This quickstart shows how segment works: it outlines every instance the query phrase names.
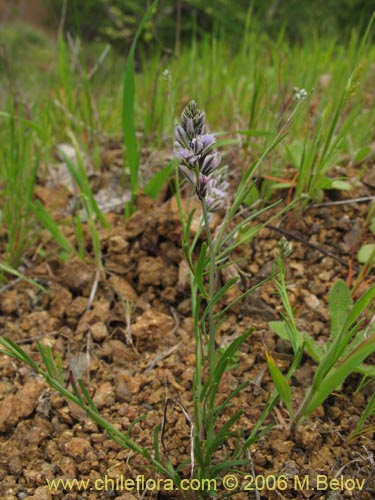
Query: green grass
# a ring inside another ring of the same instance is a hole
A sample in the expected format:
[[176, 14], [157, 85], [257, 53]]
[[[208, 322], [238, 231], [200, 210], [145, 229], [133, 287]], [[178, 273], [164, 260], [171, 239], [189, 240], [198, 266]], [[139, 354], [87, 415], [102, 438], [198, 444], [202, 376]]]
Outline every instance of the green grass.
[[[37, 239], [39, 228], [46, 225], [48, 218], [38, 207], [32, 211], [35, 176], [39, 165], [54, 161], [55, 148], [62, 143], [73, 145], [79, 159], [83, 154], [91, 158], [95, 169], [101, 169], [100, 153], [113, 138], [124, 144], [124, 189], [129, 189], [133, 197], [126, 213], [134, 210], [134, 198], [141, 187], [151, 196], [156, 197], [172, 172], [173, 129], [175, 120], [188, 100], [196, 98], [210, 119], [210, 126], [219, 133], [218, 146], [231, 146], [234, 165], [247, 180], [241, 187], [244, 195], [241, 201], [250, 205], [260, 199], [263, 205], [278, 197], [280, 189], [288, 189], [295, 210], [300, 210], [310, 201], [320, 201], [327, 189], [350, 189], [355, 179], [337, 178], [336, 167], [351, 162], [359, 166], [357, 178], [363, 174], [371, 147], [375, 122], [375, 103], [372, 76], [372, 62], [375, 57], [375, 46], [353, 33], [349, 42], [313, 37], [302, 44], [290, 45], [282, 34], [275, 40], [251, 30], [251, 20], [240, 50], [233, 52], [224, 39], [216, 39], [208, 35], [199, 42], [193, 37], [190, 45], [182, 48], [178, 56], [168, 55], [157, 49], [152, 53], [136, 46], [135, 40], [127, 60], [108, 46], [97, 42], [84, 46], [78, 40], [66, 39], [54, 40], [29, 27], [9, 24], [2, 29], [3, 50], [0, 57], [0, 156], [3, 160], [0, 170], [0, 185], [4, 187], [0, 200], [2, 240], [0, 251], [4, 262], [17, 267], [27, 254], [31, 235]], [[79, 187], [81, 203], [87, 212], [97, 263], [100, 259], [95, 233], [96, 223], [105, 224], [86, 179], [83, 165], [67, 164]], [[145, 175], [141, 167], [142, 153], [146, 148], [152, 153], [166, 153], [158, 171]], [[77, 242], [65, 242], [63, 234], [55, 238], [63, 249], [79, 247], [79, 255], [84, 258], [80, 222], [76, 213], [70, 223], [76, 227]], [[298, 113], [294, 113], [296, 98], [296, 89], [305, 89], [308, 97], [298, 105]], [[370, 255], [370, 261], [365, 263], [361, 279], [366, 277], [375, 259]], [[250, 184], [251, 176], [264, 178], [260, 189]], [[27, 215], [37, 212], [45, 221], [31, 222]], [[49, 227], [59, 232], [58, 223], [48, 222]]]
[[[249, 31], [244, 37], [241, 49], [233, 53], [224, 40], [208, 36], [198, 43], [195, 39], [175, 57], [156, 50], [152, 55], [136, 51], [136, 39], [126, 60], [99, 43], [84, 48], [77, 40], [64, 39], [54, 42], [28, 29], [23, 34], [7, 29], [1, 81], [10, 91], [0, 93], [0, 149], [1, 271], [20, 277], [18, 270], [40, 240], [43, 229], [47, 229], [64, 253], [94, 260], [98, 271], [102, 269], [99, 227], [109, 227], [91, 189], [84, 160], [85, 156], [92, 157], [95, 170], [101, 168], [99, 152], [114, 138], [124, 145], [124, 178], [133, 198], [124, 215], [134, 211], [136, 196], [142, 187], [155, 198], [173, 170], [173, 131], [176, 118], [189, 100], [196, 99], [207, 114], [211, 129], [219, 131], [218, 146], [230, 146], [234, 160], [230, 167], [239, 171], [240, 179], [232, 203], [215, 237], [210, 233], [205, 197], [201, 195], [203, 221], [197, 235], [191, 240], [190, 226], [194, 215], [180, 212], [184, 236], [183, 249], [190, 271], [196, 362], [193, 389], [195, 424], [191, 437], [195, 466], [190, 463], [196, 478], [217, 477], [222, 473], [248, 463], [244, 450], [268, 430], [263, 425], [280, 397], [295, 425], [301, 422], [355, 371], [373, 377], [372, 369], [362, 363], [375, 349], [374, 329], [360, 329], [360, 318], [375, 296], [375, 285], [354, 300], [344, 281], [337, 281], [329, 296], [331, 335], [323, 347], [298, 329], [286, 288], [284, 262], [289, 249], [285, 243], [280, 246], [273, 277], [285, 311], [283, 321], [271, 325], [277, 334], [292, 344], [294, 359], [286, 375], [281, 372], [272, 356], [267, 353], [267, 363], [276, 390], [252, 431], [220, 465], [215, 465], [215, 455], [233, 433], [233, 428], [240, 422], [241, 411], [221, 423], [234, 397], [247, 385], [241, 382], [220, 406], [216, 406], [218, 385], [224, 373], [235, 366], [239, 348], [252, 332], [251, 327], [224, 349], [216, 349], [216, 334], [232, 304], [216, 312], [224, 295], [236, 281], [236, 277], [216, 289], [218, 270], [227, 265], [229, 256], [238, 246], [249, 242], [262, 226], [257, 220], [279, 195], [279, 188], [289, 189], [292, 203], [281, 210], [299, 210], [313, 200], [321, 200], [325, 190], [350, 188], [353, 179], [336, 178], [336, 166], [350, 161], [360, 166], [369, 154], [375, 122], [375, 103], [371, 69], [375, 47], [354, 34], [347, 44], [315, 37], [301, 45], [290, 46], [281, 35], [276, 41]], [[62, 385], [61, 361], [54, 358], [51, 350], [38, 346], [44, 369], [11, 340], [0, 339], [5, 352], [29, 365], [46, 379], [50, 386], [80, 406], [120, 444], [144, 456], [157, 471], [180, 485], [180, 471], [163, 462], [159, 447], [159, 429], [155, 429], [154, 450], [147, 450], [116, 430], [99, 415], [85, 386], [79, 381], [72, 380], [72, 391]], [[75, 149], [75, 159], [63, 158], [76, 187], [77, 208], [66, 220], [57, 221], [34, 196], [37, 175], [43, 176], [39, 165], [50, 163], [60, 143], [67, 143]], [[301, 361], [304, 351], [319, 365], [304, 399], [297, 408], [293, 405], [289, 380]], [[167, 152], [167, 159], [147, 184], [142, 175], [142, 153], [146, 148], [153, 153]], [[359, 276], [366, 280], [373, 266], [374, 252], [372, 248]], [[232, 227], [242, 205], [254, 205], [257, 201], [259, 205]], [[355, 432], [359, 432], [366, 418], [373, 413], [375, 404], [372, 398]], [[91, 253], [85, 249], [84, 224], [91, 238]], [[64, 230], [67, 223], [73, 227], [73, 241], [67, 238]], [[374, 212], [372, 208], [365, 227], [373, 227]], [[253, 177], [263, 177], [262, 188], [254, 186]], [[136, 32], [139, 37], [150, 10]], [[208, 498], [211, 494], [200, 491], [199, 498]], [[43, 55], [44, 65], [33, 65]], [[201, 244], [200, 235], [205, 235], [206, 243]], [[199, 164], [194, 171], [199, 180]], [[245, 290], [242, 299], [252, 291]], [[356, 280], [354, 290], [361, 284]]]
[[[78, 40], [66, 39], [54, 40], [29, 27], [8, 25], [1, 30], [4, 47], [0, 59], [0, 122], [0, 156], [3, 160], [0, 176], [0, 185], [5, 187], [0, 200], [2, 237], [1, 255], [6, 264], [18, 266], [27, 253], [31, 236], [38, 238], [39, 228], [46, 225], [26, 220], [32, 208], [34, 184], [37, 165], [52, 162], [58, 143], [73, 144], [78, 154], [90, 157], [96, 170], [101, 168], [100, 153], [111, 139], [124, 143], [124, 189], [129, 189], [133, 197], [126, 213], [133, 211], [135, 195], [141, 187], [151, 196], [156, 197], [172, 171], [173, 129], [176, 117], [189, 99], [197, 99], [210, 118], [210, 126], [219, 132], [219, 146], [230, 145], [235, 167], [247, 178], [254, 176], [264, 178], [260, 190], [246, 180], [242, 202], [251, 204], [260, 199], [265, 206], [271, 198], [278, 198], [280, 189], [289, 189], [295, 210], [300, 210], [311, 200], [321, 200], [326, 189], [350, 189], [354, 180], [337, 177], [336, 166], [350, 162], [360, 166], [357, 177], [364, 173], [375, 126], [375, 105], [371, 66], [375, 56], [375, 46], [354, 33], [348, 42], [314, 37], [301, 44], [289, 45], [281, 34], [273, 41], [249, 25], [240, 50], [233, 52], [224, 39], [216, 39], [208, 35], [199, 42], [193, 37], [190, 46], [183, 47], [177, 57], [156, 50], [151, 53], [133, 45], [127, 60], [108, 46], [97, 42], [84, 47]], [[89, 211], [90, 230], [96, 252], [95, 261], [100, 260], [94, 225], [105, 223], [92, 195], [82, 166], [69, 164], [69, 168], [79, 186], [82, 207]], [[155, 173], [143, 175], [141, 154], [146, 148], [152, 153], [165, 152], [167, 158]], [[79, 218], [75, 215], [71, 222], [76, 228], [77, 241], [72, 243], [84, 259]], [[296, 105], [296, 89], [306, 89], [307, 98], [299, 104], [298, 114], [293, 112]], [[57, 239], [65, 252], [68, 244], [61, 233]]]

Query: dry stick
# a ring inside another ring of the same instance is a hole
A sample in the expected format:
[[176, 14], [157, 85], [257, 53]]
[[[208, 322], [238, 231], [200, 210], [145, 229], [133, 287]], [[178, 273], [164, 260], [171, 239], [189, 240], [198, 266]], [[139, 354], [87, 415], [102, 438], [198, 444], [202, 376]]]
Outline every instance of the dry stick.
[[181, 343], [181, 342], [160, 353], [149, 363], [145, 369], [146, 372], [150, 371], [155, 368], [158, 362], [164, 359], [165, 359], [175, 352], [180, 347]]
[[89, 80], [92, 78], [106, 58], [111, 49], [111, 45], [109, 44], [107, 44], [102, 52], [99, 57], [98, 60], [92, 69], [88, 72], [87, 77], [88, 81]]
[[22, 281], [22, 278], [16, 278], [2, 287], [0, 289], [0, 294], [7, 290], [11, 288], [21, 281]]
[[17, 341], [18, 346], [19, 345], [29, 343], [46, 337], [53, 336], [57, 335], [75, 343], [78, 344], [78, 341], [71, 337], [62, 333], [59, 331], [53, 331], [51, 332], [42, 334], [27, 338], [28, 339], [22, 339]]
[[[252, 458], [251, 452], [249, 446], [246, 450], [246, 455], [250, 463], [251, 472], [252, 476], [254, 479], [255, 481], [256, 476], [253, 459]], [[256, 488], [255, 490], [255, 494], [256, 500], [261, 500], [260, 494], [258, 490]]]
[[89, 298], [87, 305], [85, 309], [87, 312], [91, 307], [95, 298], [98, 284], [100, 275], [100, 271], [98, 268], [95, 272], [95, 275]]
[[160, 443], [165, 451], [164, 435], [167, 423], [167, 410], [169, 405], [178, 405], [182, 411], [190, 428], [190, 441], [191, 449], [190, 453], [191, 465], [191, 478], [193, 475], [195, 465], [194, 456], [195, 458], [194, 441], [194, 425], [192, 420], [187, 410], [181, 402], [177, 399], [167, 397], [165, 401], [163, 412], [162, 424], [160, 431]]
[[[287, 237], [291, 238], [300, 242], [307, 246], [316, 250], [330, 257], [340, 263], [344, 266], [350, 268], [349, 263], [343, 259], [332, 252], [316, 244], [310, 242], [298, 234], [291, 232], [285, 230], [276, 226], [270, 225], [266, 225], [267, 228], [272, 229], [281, 234]], [[356, 266], [352, 266], [353, 269], [358, 272], [360, 270]]]
[[375, 201], [375, 196], [364, 196], [366, 197], [351, 198], [353, 199], [335, 201], [325, 202], [310, 205], [307, 209], [312, 208], [317, 208], [331, 206], [342, 205], [360, 203], [372, 201]]

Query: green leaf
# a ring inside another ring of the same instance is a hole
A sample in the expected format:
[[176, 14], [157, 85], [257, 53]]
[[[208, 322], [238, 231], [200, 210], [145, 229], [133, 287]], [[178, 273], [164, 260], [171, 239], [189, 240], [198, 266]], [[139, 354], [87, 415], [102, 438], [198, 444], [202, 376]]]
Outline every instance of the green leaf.
[[325, 346], [323, 346], [317, 343], [307, 332], [303, 332], [304, 343], [304, 347], [305, 351], [309, 354], [314, 361], [319, 362], [323, 357], [326, 351]]
[[76, 139], [73, 133], [68, 133], [69, 136], [74, 144], [77, 156], [77, 164], [74, 162], [62, 151], [59, 151], [70, 173], [80, 190], [81, 197], [84, 203], [86, 214], [89, 220], [93, 211], [104, 228], [109, 228], [110, 225], [105, 218], [96, 201], [91, 188]]
[[361, 415], [353, 431], [349, 436], [349, 440], [359, 434], [366, 420], [374, 413], [375, 409], [375, 391], [368, 402], [364, 411]]
[[138, 147], [134, 114], [135, 102], [134, 60], [135, 56], [135, 51], [138, 39], [145, 25], [152, 14], [159, 0], [155, 0], [145, 14], [139, 25], [129, 52], [124, 75], [123, 90], [122, 124], [123, 128], [124, 141], [130, 172], [130, 180], [132, 195], [135, 196], [138, 192], [138, 178], [140, 155]]
[[91, 409], [94, 412], [98, 414], [100, 413], [95, 405], [94, 402], [89, 393], [83, 381], [82, 380], [78, 380], [78, 384], [81, 391], [85, 398], [88, 405]]
[[5, 338], [0, 336], [0, 343], [6, 350], [1, 349], [0, 352], [8, 356], [10, 356], [22, 362], [31, 367], [39, 374], [39, 367], [35, 362], [20, 346], [10, 339]]
[[238, 459], [236, 460], [230, 460], [219, 463], [211, 468], [209, 471], [210, 473], [210, 477], [216, 477], [216, 476], [220, 471], [225, 470], [230, 470], [234, 468], [235, 467], [239, 467], [244, 465], [248, 465], [251, 461], [247, 459]]
[[203, 279], [204, 270], [207, 262], [206, 256], [207, 250], [207, 244], [203, 241], [200, 251], [199, 255], [194, 271], [194, 277], [196, 281], [197, 286], [201, 293], [203, 297], [207, 298], [207, 293], [204, 286]]
[[[300, 332], [293, 324], [289, 324], [287, 320], [282, 321], [273, 321], [269, 322], [270, 328], [281, 338], [291, 343], [294, 342], [293, 348], [296, 353], [303, 345], [306, 350], [306, 341], [312, 340], [307, 332]], [[315, 359], [313, 355], [313, 359]]]
[[364, 244], [366, 245], [362, 245], [358, 252], [357, 257], [358, 261], [363, 264], [366, 264], [372, 261], [370, 260], [375, 258], [375, 244]]
[[371, 152], [371, 146], [365, 146], [357, 151], [354, 158], [354, 162], [355, 164], [359, 164], [363, 162], [369, 155]]
[[215, 438], [212, 443], [207, 443], [208, 445], [206, 453], [206, 459], [212, 456], [213, 453], [233, 434], [230, 429], [234, 424], [243, 414], [243, 410], [239, 410], [233, 415], [227, 421], [216, 434]]
[[[220, 380], [228, 365], [232, 359], [234, 355], [239, 349], [243, 342], [250, 336], [254, 329], [250, 328], [244, 333], [238, 337], [232, 342], [221, 356], [216, 366], [215, 371], [214, 378], [216, 386], [219, 384]], [[201, 396], [201, 400], [203, 400], [208, 392], [208, 397], [211, 390], [215, 390], [215, 387], [209, 387], [207, 380], [202, 391]]]
[[154, 429], [154, 440], [153, 438], [154, 447], [153, 445], [155, 459], [159, 462], [161, 461], [159, 445], [159, 428], [157, 425]]
[[244, 200], [244, 204], [248, 206], [250, 206], [254, 204], [255, 202], [259, 200], [260, 196], [259, 191], [257, 188], [255, 183], [252, 183], [249, 188], [245, 199]]
[[146, 185], [143, 190], [146, 195], [155, 200], [159, 195], [163, 187], [167, 181], [171, 174], [174, 168], [174, 160], [173, 160], [167, 164], [167, 165], [154, 175], [151, 179]]
[[319, 388], [328, 373], [338, 360], [353, 336], [354, 336], [359, 329], [360, 322], [357, 322], [353, 327], [353, 325], [375, 296], [375, 285], [373, 285], [355, 302], [346, 318], [339, 335], [334, 340], [326, 353], [320, 363], [314, 377], [313, 384], [315, 388]]
[[1, 270], [27, 282], [28, 283], [34, 286], [40, 290], [48, 294], [48, 290], [44, 287], [31, 278], [27, 276], [15, 269], [11, 266], [4, 262], [0, 262], [0, 270]]
[[332, 369], [324, 379], [317, 390], [309, 405], [304, 413], [306, 417], [316, 408], [336, 389], [340, 386], [349, 375], [357, 369], [362, 362], [364, 360], [375, 351], [375, 333], [373, 335], [360, 344], [357, 348], [344, 359], [337, 368]]
[[282, 401], [287, 409], [292, 419], [294, 419], [294, 415], [292, 407], [291, 391], [288, 382], [280, 370], [277, 366], [274, 360], [270, 354], [266, 351], [266, 358], [268, 367], [273, 381]]
[[[240, 359], [240, 352], [236, 351], [233, 355], [229, 362], [226, 370], [230, 370], [233, 369], [238, 366]], [[224, 345], [217, 349], [215, 353], [215, 358], [217, 362], [224, 354], [228, 346]]]
[[285, 321], [272, 321], [268, 323], [270, 328], [282, 339], [290, 342], [290, 339], [286, 328]]
[[213, 307], [226, 293], [239, 279], [239, 277], [238, 276], [234, 276], [234, 277], [228, 280], [218, 291], [212, 298], [210, 302], [207, 305], [207, 309]]
[[17, 120], [31, 128], [36, 132], [43, 141], [47, 141], [48, 137], [47, 132], [45, 128], [39, 126], [32, 121], [16, 115], [11, 114], [7, 112], [0, 111], [0, 117], [8, 118], [12, 120]]
[[352, 189], [352, 185], [347, 181], [336, 179], [332, 181], [331, 185], [331, 189], [341, 190], [346, 191], [348, 191]]
[[352, 306], [352, 302], [351, 295], [349, 289], [344, 281], [340, 279], [341, 280], [336, 281], [329, 293], [328, 299], [329, 301], [329, 309], [331, 325], [331, 338], [334, 339], [339, 335]]
[[239, 349], [243, 342], [250, 336], [254, 329], [250, 327], [250, 329], [233, 341], [228, 347], [222, 355], [216, 367], [215, 372], [215, 382], [219, 382], [223, 373], [226, 369], [228, 364], [231, 360], [234, 355]]
[[318, 180], [317, 185], [318, 189], [328, 190], [332, 189], [341, 190], [351, 190], [352, 188], [351, 184], [347, 181], [339, 179], [334, 179], [324, 176], [323, 176]]
[[348, 330], [350, 327], [358, 318], [367, 307], [370, 302], [372, 301], [375, 296], [375, 283], [365, 292], [361, 296], [355, 303], [352, 308], [349, 314], [343, 327], [344, 331]]
[[218, 406], [215, 407], [215, 418], [216, 418], [227, 408], [231, 405], [230, 401], [232, 399], [249, 385], [249, 381], [245, 381], [238, 385], [226, 398], [223, 403]]

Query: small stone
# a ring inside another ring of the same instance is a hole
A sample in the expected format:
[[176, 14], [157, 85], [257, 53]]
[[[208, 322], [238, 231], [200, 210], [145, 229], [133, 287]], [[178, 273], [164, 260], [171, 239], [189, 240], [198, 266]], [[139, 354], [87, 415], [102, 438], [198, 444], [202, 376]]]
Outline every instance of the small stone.
[[76, 259], [72, 259], [63, 265], [60, 272], [60, 276], [61, 282], [71, 290], [77, 292], [81, 292], [85, 289], [92, 286], [94, 271], [92, 267], [83, 264], [81, 260]]
[[52, 500], [52, 496], [48, 487], [49, 486], [41, 486], [37, 488], [36, 488], [34, 492], [35, 494], [31, 496], [24, 497], [24, 499], [22, 500]]
[[104, 322], [98, 322], [96, 323], [90, 327], [90, 330], [93, 340], [100, 343], [105, 340], [108, 336], [108, 330]]
[[57, 465], [62, 475], [69, 477], [74, 477], [76, 474], [76, 468], [75, 463], [72, 457], [66, 456], [61, 456], [58, 461]]
[[296, 434], [296, 438], [303, 446], [307, 450], [315, 450], [321, 440], [321, 435], [319, 429], [317, 429], [315, 425], [308, 424], [306, 425], [297, 427]]
[[93, 398], [93, 401], [96, 407], [99, 409], [112, 406], [115, 402], [115, 397], [114, 388], [111, 383], [107, 382], [102, 383], [97, 389]]
[[0, 296], [0, 311], [4, 314], [11, 314], [17, 311], [18, 303], [18, 294], [16, 290], [7, 290], [9, 291], [4, 291]]
[[75, 460], [81, 461], [90, 458], [88, 457], [94, 453], [90, 444], [85, 438], [74, 437], [66, 443], [65, 442], [64, 450], [67, 454], [67, 455]]
[[16, 425], [19, 420], [28, 416], [35, 410], [41, 395], [46, 388], [44, 381], [40, 378], [34, 378], [29, 381], [14, 394], [7, 395], [3, 400], [0, 406], [0, 432], [4, 432]]
[[308, 292], [304, 298], [304, 301], [309, 308], [313, 310], [317, 309], [319, 307], [320, 303], [319, 299], [316, 296], [316, 295], [309, 293]]
[[332, 272], [330, 271], [324, 271], [318, 274], [318, 278], [322, 281], [331, 281], [332, 279]]
[[122, 236], [118, 235], [114, 235], [109, 239], [108, 244], [109, 250], [114, 253], [121, 253], [126, 252], [129, 246], [129, 243]]
[[67, 316], [77, 318], [83, 314], [86, 308], [88, 303], [88, 299], [84, 297], [80, 296], [76, 298], [72, 301], [72, 302], [67, 310]]
[[181, 260], [178, 270], [178, 277], [177, 288], [179, 291], [183, 291], [188, 289], [190, 282], [189, 271], [189, 267], [185, 260]]
[[131, 327], [131, 334], [137, 337], [146, 336], [149, 340], [153, 338], [158, 338], [163, 337], [167, 334], [173, 329], [174, 325], [174, 320], [172, 317], [154, 310], [148, 310], [141, 315]]
[[47, 311], [36, 311], [24, 316], [21, 324], [21, 328], [25, 331], [30, 332], [36, 331], [39, 336], [42, 334], [47, 334], [57, 329], [58, 325], [58, 320], [50, 316]]
[[139, 280], [139, 285], [149, 285], [160, 286], [163, 280], [163, 276], [166, 272], [166, 270], [162, 258], [158, 257], [144, 257], [140, 259], [138, 266]]
[[137, 301], [137, 294], [131, 284], [123, 278], [119, 276], [113, 275], [109, 278], [109, 282], [112, 286], [117, 295], [120, 296], [122, 300], [134, 303]]
[[69, 307], [72, 301], [72, 294], [65, 288], [57, 284], [53, 284], [51, 288], [51, 302], [49, 312], [51, 316], [58, 318], [62, 318]]
[[185, 316], [189, 316], [187, 315], [191, 314], [191, 302], [190, 298], [186, 298], [188, 299], [183, 300], [179, 303], [177, 307], [177, 311], [182, 315]]
[[304, 264], [301, 262], [290, 262], [290, 268], [294, 270], [295, 272], [293, 273], [295, 277], [301, 277], [304, 275], [305, 271]]

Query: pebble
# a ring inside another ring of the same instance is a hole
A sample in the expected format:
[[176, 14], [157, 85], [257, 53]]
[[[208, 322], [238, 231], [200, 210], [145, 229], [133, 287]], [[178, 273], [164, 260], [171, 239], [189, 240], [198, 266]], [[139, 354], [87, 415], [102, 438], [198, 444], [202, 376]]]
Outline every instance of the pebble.
[[114, 388], [111, 383], [107, 382], [103, 382], [97, 389], [93, 398], [93, 401], [96, 407], [99, 409], [112, 406], [115, 402], [115, 395]]
[[64, 450], [68, 456], [79, 462], [89, 458], [91, 456], [95, 456], [92, 448], [88, 440], [81, 438], [77, 437], [73, 437], [72, 439], [65, 443]]
[[96, 342], [100, 343], [104, 341], [108, 336], [108, 330], [104, 322], [98, 322], [96, 323], [90, 327], [90, 331], [93, 339]]
[[129, 242], [125, 240], [122, 236], [118, 235], [114, 235], [108, 240], [108, 244], [109, 250], [113, 253], [121, 253], [126, 252], [129, 246]]

